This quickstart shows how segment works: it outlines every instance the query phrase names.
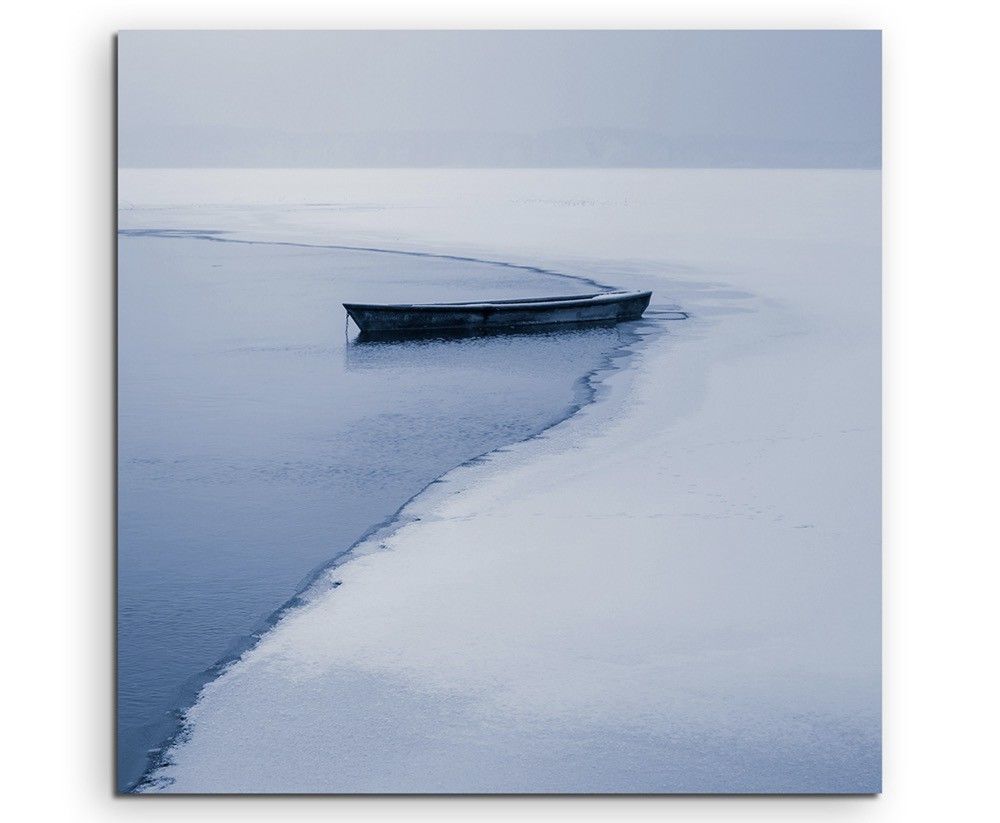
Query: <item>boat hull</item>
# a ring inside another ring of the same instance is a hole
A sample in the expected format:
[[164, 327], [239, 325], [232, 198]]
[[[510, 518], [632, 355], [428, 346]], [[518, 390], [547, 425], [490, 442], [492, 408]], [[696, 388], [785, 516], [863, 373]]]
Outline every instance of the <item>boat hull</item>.
[[470, 303], [407, 305], [344, 304], [345, 309], [363, 333], [421, 333], [439, 331], [488, 331], [514, 327], [547, 326], [569, 323], [573, 324], [619, 322], [638, 319], [648, 306], [652, 293], [646, 292], [611, 293], [531, 300], [510, 300], [485, 303]]

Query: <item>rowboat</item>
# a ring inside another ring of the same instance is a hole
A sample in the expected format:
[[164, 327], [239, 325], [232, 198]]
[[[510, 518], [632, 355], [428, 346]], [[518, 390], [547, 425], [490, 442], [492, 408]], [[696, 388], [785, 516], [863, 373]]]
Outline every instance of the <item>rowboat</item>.
[[437, 303], [425, 304], [370, 304], [344, 303], [344, 308], [363, 333], [387, 334], [464, 331], [480, 331], [529, 326], [545, 326], [569, 323], [619, 322], [638, 319], [648, 306], [652, 293], [648, 291], [612, 291], [592, 294], [539, 298], [493, 300], [484, 302]]

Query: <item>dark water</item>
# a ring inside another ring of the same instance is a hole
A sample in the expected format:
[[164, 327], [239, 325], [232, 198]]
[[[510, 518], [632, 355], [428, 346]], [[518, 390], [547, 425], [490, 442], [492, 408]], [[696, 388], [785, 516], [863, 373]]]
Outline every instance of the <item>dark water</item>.
[[588, 396], [584, 376], [634, 337], [628, 326], [405, 343], [361, 343], [345, 338], [344, 301], [429, 301], [578, 293], [591, 286], [540, 272], [459, 260], [371, 252], [212, 241], [182, 236], [121, 235], [119, 247], [118, 785], [125, 790], [143, 774], [149, 752], [176, 730], [177, 710], [190, 703], [207, 670], [238, 649], [308, 578], [441, 473], [488, 450], [528, 437], [565, 416]]

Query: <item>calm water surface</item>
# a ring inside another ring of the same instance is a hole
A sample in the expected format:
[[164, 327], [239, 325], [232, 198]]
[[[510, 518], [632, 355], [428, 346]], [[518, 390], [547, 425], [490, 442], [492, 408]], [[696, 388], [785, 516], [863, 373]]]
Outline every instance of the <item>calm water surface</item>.
[[311, 576], [438, 475], [488, 450], [528, 437], [560, 419], [587, 397], [582, 377], [635, 336], [627, 325], [535, 334], [397, 343], [362, 343], [346, 333], [342, 301], [405, 302], [580, 293], [591, 287], [572, 280], [498, 265], [395, 254], [123, 234], [119, 240], [118, 782], [124, 790], [142, 776], [148, 753], [176, 730], [178, 711], [190, 702], [212, 666], [238, 650]]

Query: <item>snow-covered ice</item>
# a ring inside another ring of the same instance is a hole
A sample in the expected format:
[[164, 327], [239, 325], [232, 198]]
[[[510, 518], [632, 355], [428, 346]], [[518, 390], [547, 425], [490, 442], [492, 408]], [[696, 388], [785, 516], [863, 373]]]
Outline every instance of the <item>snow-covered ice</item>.
[[[597, 375], [597, 401], [545, 434], [452, 472], [411, 503], [397, 531], [372, 541], [204, 690], [188, 715], [188, 727], [146, 789], [187, 792], [873, 792], [880, 788], [880, 174], [867, 171], [532, 170], [514, 171], [121, 171], [121, 226], [223, 230], [247, 239], [369, 246], [466, 255], [542, 266], [627, 288], [653, 288], [653, 314], [625, 367]], [[692, 314], [686, 322], [658, 319], [656, 309], [677, 304]]]

